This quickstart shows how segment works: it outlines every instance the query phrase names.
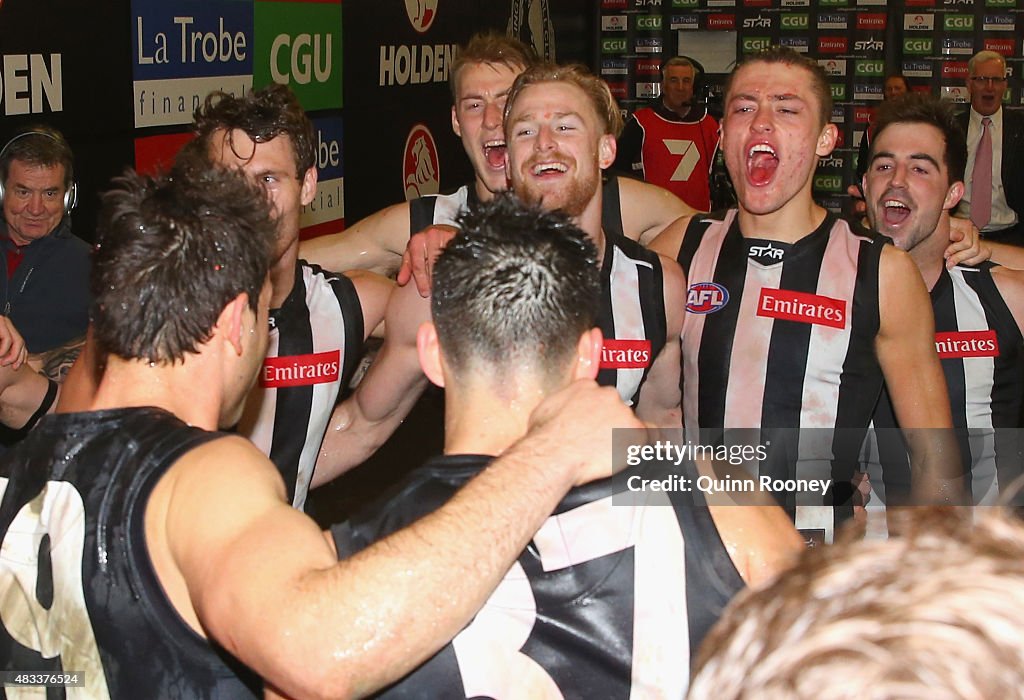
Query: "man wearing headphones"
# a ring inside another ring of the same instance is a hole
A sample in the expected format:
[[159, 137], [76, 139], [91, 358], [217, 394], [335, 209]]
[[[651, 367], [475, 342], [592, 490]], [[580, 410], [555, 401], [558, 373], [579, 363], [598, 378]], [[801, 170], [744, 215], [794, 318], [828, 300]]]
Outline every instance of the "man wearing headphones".
[[0, 197], [3, 213], [0, 232], [4, 253], [1, 258], [5, 273], [0, 276], [0, 314], [9, 317], [23, 337], [30, 353], [46, 352], [86, 333], [91, 296], [89, 290], [90, 246], [72, 234], [69, 215], [77, 200], [77, 188], [73, 180], [73, 154], [64, 137], [56, 130], [46, 127], [34, 127], [13, 137], [0, 151]]
[[710, 172], [718, 145], [718, 122], [707, 112], [707, 107], [695, 102], [695, 87], [701, 80], [702, 74], [695, 62], [685, 57], [677, 56], [666, 61], [662, 67], [661, 98], [648, 107], [637, 110], [629, 119], [619, 139], [615, 168], [624, 172], [636, 172], [646, 181], [667, 188], [696, 210], [709, 211], [711, 207]]

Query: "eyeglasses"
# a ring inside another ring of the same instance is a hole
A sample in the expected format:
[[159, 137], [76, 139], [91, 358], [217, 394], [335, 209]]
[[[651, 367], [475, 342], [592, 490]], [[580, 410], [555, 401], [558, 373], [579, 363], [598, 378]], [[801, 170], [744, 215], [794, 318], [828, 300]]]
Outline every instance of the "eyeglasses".
[[1007, 77], [996, 77], [974, 76], [969, 78], [975, 85], [982, 85], [986, 83], [997, 84], [1001, 84], [1007, 82]]

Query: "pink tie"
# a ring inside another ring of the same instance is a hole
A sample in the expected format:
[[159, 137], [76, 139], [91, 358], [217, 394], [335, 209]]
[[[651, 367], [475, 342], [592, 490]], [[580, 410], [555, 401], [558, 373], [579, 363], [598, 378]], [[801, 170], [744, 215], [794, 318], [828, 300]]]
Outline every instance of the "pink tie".
[[992, 168], [993, 154], [992, 150], [991, 121], [990, 117], [982, 117], [983, 130], [977, 151], [972, 175], [970, 211], [970, 217], [975, 226], [980, 230], [989, 223], [991, 218], [992, 196]]

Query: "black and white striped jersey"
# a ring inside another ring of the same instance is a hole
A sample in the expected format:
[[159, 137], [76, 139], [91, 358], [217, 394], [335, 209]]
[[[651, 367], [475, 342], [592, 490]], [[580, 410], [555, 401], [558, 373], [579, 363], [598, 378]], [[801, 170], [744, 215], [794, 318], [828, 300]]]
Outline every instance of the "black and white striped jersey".
[[[760, 463], [761, 474], [779, 478], [830, 478], [840, 488], [825, 501], [844, 504], [849, 498], [849, 481], [856, 468], [859, 450], [882, 385], [882, 374], [873, 347], [879, 327], [878, 273], [880, 256], [885, 240], [829, 214], [815, 231], [792, 244], [743, 237], [735, 209], [692, 218], [677, 257], [687, 276], [687, 305], [682, 334], [683, 412], [687, 435], [711, 439], [725, 429], [759, 429], [761, 442], [773, 443], [768, 459]], [[821, 508], [787, 499], [786, 506], [795, 511], [798, 529], [825, 531], [828, 540], [835, 513], [829, 507]]]
[[282, 474], [293, 506], [300, 509], [304, 507], [318, 454], [341, 387], [348, 381], [360, 359], [364, 336], [362, 307], [352, 282], [344, 275], [328, 272], [304, 261], [298, 261], [294, 288], [281, 307], [271, 311], [269, 347], [258, 380], [247, 401], [238, 431], [247, 437], [274, 462]]
[[[952, 270], [943, 270], [931, 292], [936, 328], [935, 341], [948, 389], [953, 423], [960, 449], [965, 488], [976, 505], [993, 505], [1001, 491], [1021, 473], [1023, 463], [1019, 434], [1024, 402], [1024, 338], [992, 275], [995, 264], [985, 263], [977, 267], [958, 266]], [[910, 467], [905, 447], [896, 432], [898, 425], [887, 392], [883, 392], [873, 421], [879, 439], [868, 454], [868, 470], [878, 510], [892, 497], [898, 498], [910, 487]]]
[[[575, 698], [684, 697], [689, 678], [689, 665], [706, 633], [721, 614], [726, 604], [744, 585], [723, 544], [706, 505], [695, 505], [689, 494], [649, 494], [651, 500], [613, 504], [612, 488], [607, 480], [572, 490], [539, 530], [475, 618], [447, 646], [404, 679], [381, 693], [384, 698], [469, 698], [482, 697]], [[482, 470], [492, 458], [479, 455], [448, 455], [427, 462], [386, 498], [332, 530], [340, 557], [349, 556], [443, 505], [467, 481]]]
[[622, 236], [606, 234], [604, 257], [601, 263], [601, 303], [598, 320], [604, 339], [600, 369], [597, 380], [602, 386], [615, 386], [624, 401], [635, 408], [641, 387], [654, 360], [665, 346], [667, 329], [662, 265], [657, 254]]

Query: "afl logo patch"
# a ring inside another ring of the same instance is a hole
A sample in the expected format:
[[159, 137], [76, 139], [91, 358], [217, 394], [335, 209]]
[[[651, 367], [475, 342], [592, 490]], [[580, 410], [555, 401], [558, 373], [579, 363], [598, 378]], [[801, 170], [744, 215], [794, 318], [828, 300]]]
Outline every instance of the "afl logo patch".
[[408, 17], [414, 29], [420, 33], [425, 33], [430, 27], [436, 16], [438, 0], [405, 0], [405, 6]]
[[701, 282], [690, 285], [688, 289], [686, 309], [689, 313], [704, 315], [718, 311], [728, 303], [729, 297], [728, 290], [720, 284], [709, 282]]
[[437, 194], [440, 189], [439, 161], [437, 147], [429, 129], [424, 124], [416, 124], [410, 131], [404, 148], [403, 169], [403, 184], [407, 201], [429, 194]]

